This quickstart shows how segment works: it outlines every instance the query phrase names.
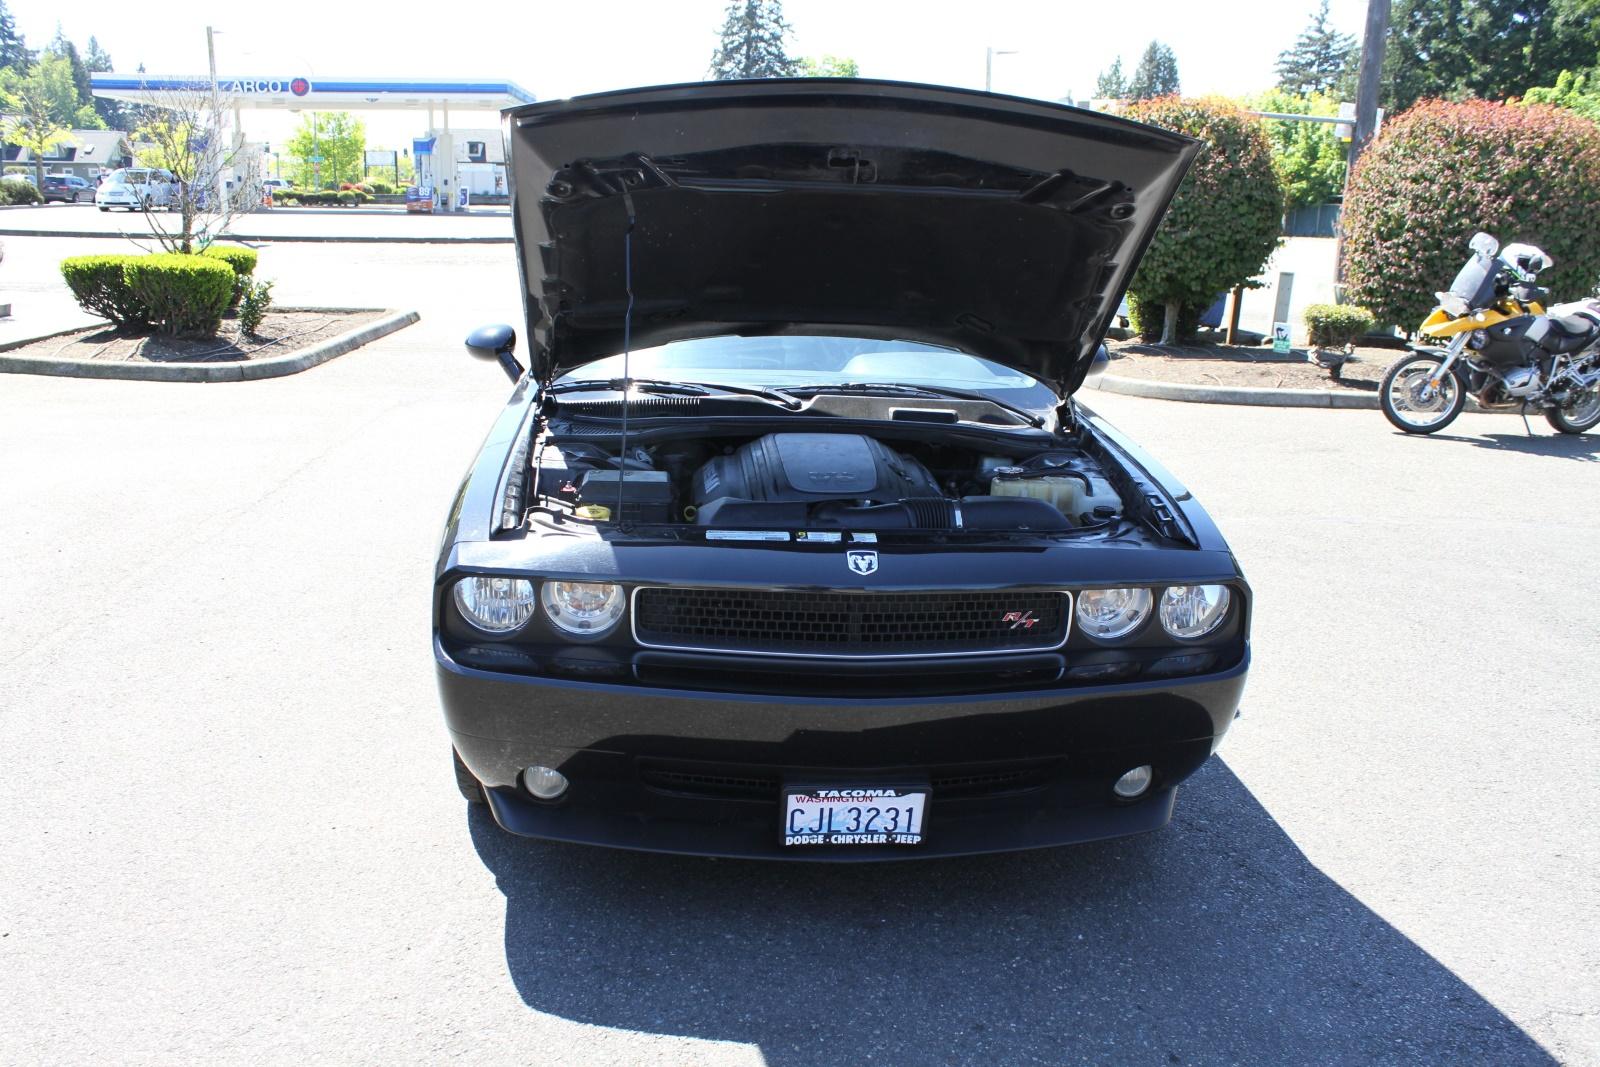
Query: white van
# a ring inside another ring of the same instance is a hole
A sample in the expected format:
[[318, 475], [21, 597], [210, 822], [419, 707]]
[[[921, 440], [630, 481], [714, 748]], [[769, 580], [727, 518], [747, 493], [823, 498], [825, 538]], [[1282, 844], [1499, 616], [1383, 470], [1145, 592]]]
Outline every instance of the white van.
[[95, 202], [101, 211], [108, 211], [113, 207], [122, 207], [131, 211], [151, 207], [167, 207], [172, 199], [173, 185], [169, 172], [147, 168], [124, 168], [114, 171], [104, 179], [95, 194]]

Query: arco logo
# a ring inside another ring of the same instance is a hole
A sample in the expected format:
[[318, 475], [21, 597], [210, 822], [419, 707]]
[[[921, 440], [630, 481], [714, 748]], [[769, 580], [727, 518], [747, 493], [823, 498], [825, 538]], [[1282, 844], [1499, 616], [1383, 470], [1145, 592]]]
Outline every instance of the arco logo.
[[301, 97], [307, 95], [310, 90], [310, 83], [305, 77], [296, 77], [290, 81], [290, 90], [293, 95]]

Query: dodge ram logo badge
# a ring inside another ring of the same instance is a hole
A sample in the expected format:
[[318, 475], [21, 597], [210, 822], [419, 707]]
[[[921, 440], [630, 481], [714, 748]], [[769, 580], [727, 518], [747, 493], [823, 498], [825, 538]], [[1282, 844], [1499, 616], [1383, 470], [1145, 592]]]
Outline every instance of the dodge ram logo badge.
[[875, 550], [849, 550], [847, 554], [847, 564], [852, 571], [861, 575], [869, 575], [875, 573], [878, 568], [878, 556]]

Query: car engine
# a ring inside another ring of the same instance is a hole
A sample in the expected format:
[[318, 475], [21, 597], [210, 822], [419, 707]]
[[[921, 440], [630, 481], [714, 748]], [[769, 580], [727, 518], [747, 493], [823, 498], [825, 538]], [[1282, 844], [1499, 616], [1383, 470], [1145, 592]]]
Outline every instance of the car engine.
[[538, 449], [540, 497], [577, 508], [579, 516], [608, 522], [620, 506], [624, 521], [689, 524], [704, 528], [740, 529], [960, 531], [1063, 531], [1101, 525], [1121, 512], [1122, 502], [1095, 461], [1075, 450], [1061, 449], [1019, 457], [983, 455], [968, 449], [907, 442], [903, 448], [860, 433], [777, 432], [720, 441], [689, 437], [631, 451], [625, 460], [585, 442]]

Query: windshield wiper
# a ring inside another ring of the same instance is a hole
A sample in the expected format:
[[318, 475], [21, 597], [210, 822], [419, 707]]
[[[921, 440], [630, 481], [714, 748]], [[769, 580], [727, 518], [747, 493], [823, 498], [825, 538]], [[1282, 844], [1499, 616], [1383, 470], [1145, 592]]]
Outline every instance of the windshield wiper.
[[545, 392], [553, 394], [581, 391], [607, 390], [621, 392], [629, 385], [637, 390], [657, 395], [669, 395], [707, 397], [720, 393], [757, 397], [780, 404], [787, 408], [798, 409], [803, 403], [785, 391], [771, 388], [717, 384], [702, 384], [640, 378], [624, 379], [616, 378], [607, 380], [584, 380], [563, 382], [550, 386]]
[[849, 382], [845, 383], [829, 383], [791, 387], [786, 391], [797, 396], [809, 396], [821, 393], [839, 393], [922, 398], [967, 400], [987, 403], [1018, 416], [1029, 425], [1037, 428], [1043, 425], [1044, 420], [1037, 414], [1000, 400], [981, 392], [940, 386], [908, 385], [897, 383], [873, 383]]

